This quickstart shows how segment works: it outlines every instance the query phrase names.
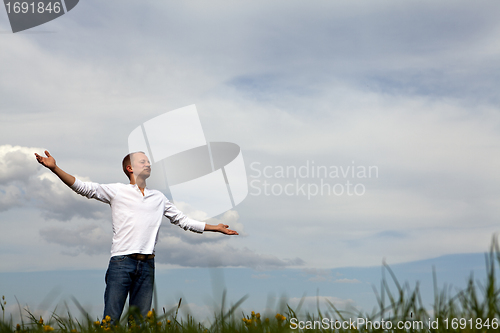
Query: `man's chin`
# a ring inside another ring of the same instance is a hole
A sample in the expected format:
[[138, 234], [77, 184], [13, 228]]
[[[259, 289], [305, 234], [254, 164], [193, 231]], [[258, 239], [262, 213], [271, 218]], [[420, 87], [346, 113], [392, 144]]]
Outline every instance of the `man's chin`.
[[141, 172], [138, 176], [139, 177], [145, 179], [149, 178], [151, 174], [151, 171], [145, 171]]

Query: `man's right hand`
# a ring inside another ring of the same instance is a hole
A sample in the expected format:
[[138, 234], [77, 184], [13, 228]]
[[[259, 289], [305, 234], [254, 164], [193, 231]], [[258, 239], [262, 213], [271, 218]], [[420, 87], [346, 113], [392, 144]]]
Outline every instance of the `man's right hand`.
[[45, 151], [45, 155], [48, 157], [44, 157], [35, 153], [36, 158], [39, 163], [51, 170], [54, 171], [56, 167], [56, 162], [55, 160], [46, 149]]
[[46, 149], [44, 154], [48, 157], [45, 157], [41, 156], [36, 153], [35, 154], [37, 161], [41, 164], [49, 169], [61, 179], [67, 186], [71, 187], [75, 182], [75, 177], [67, 173], [58, 167], [55, 160]]

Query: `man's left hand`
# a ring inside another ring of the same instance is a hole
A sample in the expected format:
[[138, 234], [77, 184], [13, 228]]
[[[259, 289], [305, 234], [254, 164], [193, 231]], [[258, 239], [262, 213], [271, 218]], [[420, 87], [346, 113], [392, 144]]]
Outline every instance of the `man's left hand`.
[[229, 229], [229, 226], [221, 223], [221, 224], [216, 225], [219, 232], [229, 235], [238, 235], [238, 232], [237, 232], [233, 230]]

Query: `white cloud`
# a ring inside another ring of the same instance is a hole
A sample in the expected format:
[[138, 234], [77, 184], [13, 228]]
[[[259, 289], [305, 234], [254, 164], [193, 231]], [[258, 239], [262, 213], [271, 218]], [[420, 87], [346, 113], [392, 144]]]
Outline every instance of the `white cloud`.
[[309, 281], [316, 282], [331, 281], [333, 277], [332, 278], [332, 273], [330, 270], [313, 268], [306, 268], [301, 270], [308, 275], [314, 275], [308, 279]]
[[36, 162], [35, 164], [33, 153], [41, 150], [39, 148], [19, 147], [21, 146], [2, 145], [0, 148], [0, 184], [8, 184], [16, 181], [27, 182], [29, 178], [36, 174], [39, 168]]
[[332, 282], [336, 283], [340, 283], [357, 284], [362, 282], [357, 279], [349, 279], [346, 278], [342, 279], [338, 279]]
[[[361, 283], [361, 281], [354, 279], [343, 278], [339, 279], [340, 278], [335, 278], [334, 277], [331, 270], [327, 269], [309, 268], [305, 268], [301, 271], [308, 275], [313, 275], [308, 280], [312, 282], [321, 282], [344, 283]], [[339, 273], [335, 274], [338, 277]]]
[[322, 311], [329, 310], [330, 312], [334, 312], [329, 303], [333, 304], [337, 309], [344, 310], [350, 310], [355, 308], [355, 302], [351, 299], [342, 299], [337, 297], [331, 296], [305, 296], [301, 298], [296, 297], [288, 299], [288, 303], [292, 309], [296, 308], [302, 302], [302, 310], [311, 313], [317, 313], [318, 305]]

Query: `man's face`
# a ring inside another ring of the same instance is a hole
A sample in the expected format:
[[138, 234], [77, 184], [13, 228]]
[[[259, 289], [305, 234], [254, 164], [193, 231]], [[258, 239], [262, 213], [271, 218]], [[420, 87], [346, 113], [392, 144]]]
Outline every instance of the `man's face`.
[[131, 156], [131, 166], [135, 177], [138, 178], [136, 177], [148, 178], [150, 175], [151, 171], [151, 167], [150, 162], [146, 155], [143, 153], [136, 153]]

